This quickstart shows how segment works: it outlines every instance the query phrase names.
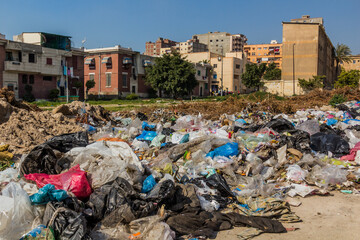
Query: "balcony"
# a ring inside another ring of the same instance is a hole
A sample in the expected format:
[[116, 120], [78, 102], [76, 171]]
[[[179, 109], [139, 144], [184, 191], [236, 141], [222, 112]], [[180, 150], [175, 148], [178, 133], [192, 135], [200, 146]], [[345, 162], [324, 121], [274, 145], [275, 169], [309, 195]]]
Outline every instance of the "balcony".
[[5, 61], [4, 71], [14, 72], [35, 73], [37, 73], [45, 75], [62, 75], [62, 70], [59, 66], [55, 65], [43, 65], [39, 63], [17, 62], [19, 61]]

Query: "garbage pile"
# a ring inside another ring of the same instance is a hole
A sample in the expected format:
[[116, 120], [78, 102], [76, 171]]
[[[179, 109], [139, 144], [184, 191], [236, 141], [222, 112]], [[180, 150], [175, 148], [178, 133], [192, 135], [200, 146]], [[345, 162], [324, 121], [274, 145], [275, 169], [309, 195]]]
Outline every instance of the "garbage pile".
[[233, 115], [224, 114], [215, 121], [203, 119], [201, 115], [175, 115], [158, 119], [156, 123], [150, 121], [146, 114], [139, 113], [129, 118], [118, 116], [104, 126], [90, 128], [84, 125], [87, 130], [56, 136], [36, 146], [18, 162], [0, 173], [1, 199], [5, 204], [1, 205], [0, 218], [0, 239], [179, 239], [198, 239], [215, 238], [217, 232], [239, 226], [247, 229], [238, 233], [239, 239], [249, 239], [262, 233], [284, 233], [289, 230], [282, 223], [301, 222], [301, 217], [294, 214], [290, 208], [300, 204], [288, 199], [296, 196], [307, 197], [313, 195], [331, 195], [331, 190], [339, 190], [347, 194], [358, 194], [360, 173], [360, 102], [354, 101], [337, 106], [336, 111], [323, 111], [315, 109], [301, 110], [291, 115], [243, 111]]

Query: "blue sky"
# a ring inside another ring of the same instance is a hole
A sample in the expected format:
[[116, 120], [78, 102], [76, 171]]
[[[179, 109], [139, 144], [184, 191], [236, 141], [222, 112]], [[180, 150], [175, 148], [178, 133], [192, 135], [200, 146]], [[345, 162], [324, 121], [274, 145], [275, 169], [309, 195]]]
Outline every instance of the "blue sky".
[[143, 53], [146, 41], [155, 41], [159, 36], [177, 41], [184, 41], [191, 38], [195, 34], [205, 33], [211, 31], [225, 31], [231, 33], [241, 33], [247, 35], [249, 44], [266, 43], [273, 39], [282, 41], [282, 22], [305, 15], [324, 18], [326, 31], [334, 45], [339, 42], [348, 45], [354, 54], [360, 54], [360, 0], [228, 0], [149, 0], [145, 1], [141, 0], [63, 0], [59, 1], [49, 0], [5, 0], [1, 2], [0, 15], [0, 33], [6, 34], [8, 39], [12, 39], [12, 36], [24, 32], [47, 32], [72, 36], [72, 40], [76, 47], [80, 47], [82, 39], [86, 38], [85, 48], [109, 47], [119, 44], [125, 47], [130, 47]]

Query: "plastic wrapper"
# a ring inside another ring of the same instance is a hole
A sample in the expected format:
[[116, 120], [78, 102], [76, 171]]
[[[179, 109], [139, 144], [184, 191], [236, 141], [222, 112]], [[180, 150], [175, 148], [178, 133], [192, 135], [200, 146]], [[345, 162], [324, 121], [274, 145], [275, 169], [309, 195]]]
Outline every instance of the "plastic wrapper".
[[209, 201], [205, 199], [205, 198], [200, 195], [198, 195], [198, 196], [200, 203], [201, 207], [204, 211], [211, 212], [217, 211], [220, 207], [220, 205], [217, 201], [213, 200]]
[[57, 175], [51, 175], [38, 173], [25, 175], [24, 177], [28, 180], [35, 181], [38, 187], [41, 188], [48, 184], [54, 185], [56, 189], [62, 189], [66, 191], [72, 192], [74, 195], [80, 199], [85, 199], [90, 195], [92, 191], [89, 183], [86, 177], [86, 172], [81, 170], [78, 164], [68, 171], [64, 173]]
[[315, 134], [316, 133], [320, 132], [320, 129], [319, 124], [317, 120], [308, 120], [296, 126], [297, 129], [307, 132], [311, 135]]
[[280, 133], [291, 130], [293, 130], [295, 129], [291, 122], [287, 120], [282, 118], [277, 118], [279, 119], [274, 119], [264, 125], [263, 127], [267, 127], [272, 129], [277, 132]]
[[150, 147], [160, 147], [162, 142], [163, 142], [166, 136], [161, 134], [157, 135], [151, 142]]
[[6, 240], [19, 239], [26, 233], [32, 229], [32, 224], [35, 218], [35, 214], [28, 195], [21, 187], [19, 183], [10, 182], [2, 191], [2, 195], [0, 197], [1, 204], [0, 205], [0, 240]]
[[210, 176], [205, 180], [205, 181], [208, 186], [212, 188], [214, 188], [219, 191], [220, 194], [225, 197], [233, 197], [234, 195], [227, 183], [225, 179], [219, 174], [214, 174]]
[[140, 135], [136, 137], [137, 140], [141, 140], [142, 141], [146, 140], [147, 141], [151, 141], [157, 136], [157, 132], [153, 131], [148, 131], [144, 130]]
[[151, 191], [156, 184], [156, 182], [153, 176], [151, 175], [150, 175], [144, 180], [143, 185], [141, 191], [143, 193], [147, 193]]
[[9, 168], [5, 169], [6, 170], [0, 172], [0, 183], [15, 181], [19, 180], [18, 179], [19, 174], [17, 170], [12, 168]]
[[27, 233], [21, 238], [19, 239], [22, 240], [56, 240], [52, 229], [48, 229], [45, 225], [40, 225], [38, 226]]
[[317, 166], [313, 167], [312, 171], [310, 175], [310, 179], [315, 182], [317, 186], [324, 188], [326, 188], [330, 186], [330, 185], [334, 185], [338, 184], [340, 185], [347, 181], [347, 178], [348, 172], [340, 166], [330, 165], [328, 165], [322, 168], [321, 167], [317, 165]]
[[307, 176], [307, 171], [304, 171], [299, 165], [293, 164], [295, 165], [291, 165], [285, 170], [287, 170], [287, 174], [286, 175], [288, 180], [294, 181], [297, 182], [304, 181], [306, 176]]

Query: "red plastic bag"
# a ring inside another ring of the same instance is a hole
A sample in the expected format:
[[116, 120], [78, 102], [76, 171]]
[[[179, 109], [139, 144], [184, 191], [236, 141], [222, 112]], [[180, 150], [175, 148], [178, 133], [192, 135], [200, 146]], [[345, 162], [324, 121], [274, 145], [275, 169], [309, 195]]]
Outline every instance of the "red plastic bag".
[[86, 176], [86, 172], [81, 170], [79, 165], [76, 165], [67, 172], [61, 174], [55, 175], [50, 175], [42, 173], [26, 174], [24, 176], [27, 180], [31, 180], [36, 182], [37, 186], [40, 188], [44, 187], [47, 184], [53, 184], [56, 189], [62, 189], [69, 192], [72, 192], [77, 198], [82, 199], [89, 197], [92, 192], [92, 190]]

